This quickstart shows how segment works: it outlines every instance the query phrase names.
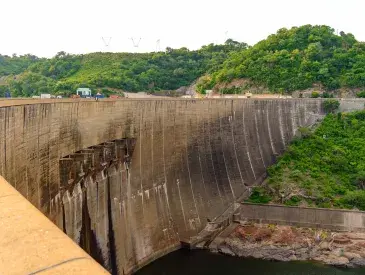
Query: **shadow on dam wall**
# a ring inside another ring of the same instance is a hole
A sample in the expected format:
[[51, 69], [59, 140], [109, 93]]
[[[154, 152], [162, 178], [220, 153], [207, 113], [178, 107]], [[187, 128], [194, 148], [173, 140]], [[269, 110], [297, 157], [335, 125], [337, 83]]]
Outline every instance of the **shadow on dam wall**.
[[[321, 100], [243, 100], [227, 99], [220, 100], [129, 100], [92, 102], [88, 101], [66, 102], [13, 106], [0, 108], [0, 147], [0, 173], [37, 207], [94, 257], [115, 273], [128, 274], [142, 265], [177, 247], [180, 240], [197, 234], [205, 225], [207, 220], [216, 217], [247, 190], [247, 186], [258, 183], [264, 178], [266, 169], [285, 149], [299, 127], [313, 124], [322, 117]], [[125, 155], [117, 153], [126, 150], [114, 145], [122, 139], [135, 141], [130, 160], [126, 161]], [[65, 169], [65, 156], [72, 155], [76, 169]], [[114, 157], [110, 159], [103, 153], [108, 146], [114, 146]], [[109, 161], [90, 162], [90, 155], [94, 160], [96, 151]]]

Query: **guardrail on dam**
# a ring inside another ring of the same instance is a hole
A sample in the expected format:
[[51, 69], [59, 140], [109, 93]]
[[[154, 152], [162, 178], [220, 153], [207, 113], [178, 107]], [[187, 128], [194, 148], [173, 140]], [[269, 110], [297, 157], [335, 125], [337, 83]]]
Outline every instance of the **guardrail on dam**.
[[266, 169], [284, 150], [300, 126], [310, 125], [322, 117], [321, 100], [313, 99], [260, 100], [244, 99], [223, 99], [219, 100], [141, 100], [91, 101], [79, 100], [35, 101], [25, 104], [18, 102], [0, 108], [0, 174], [33, 204], [108, 269], [125, 275], [151, 260], [179, 246], [179, 240], [199, 233], [208, 220], [220, 214], [251, 185], [264, 177]]

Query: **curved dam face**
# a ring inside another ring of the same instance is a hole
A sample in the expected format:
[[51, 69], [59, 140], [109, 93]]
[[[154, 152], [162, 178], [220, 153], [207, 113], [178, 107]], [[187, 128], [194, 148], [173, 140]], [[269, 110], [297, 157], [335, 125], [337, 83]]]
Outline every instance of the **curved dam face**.
[[222, 99], [218, 100], [149, 100], [85, 101], [65, 100], [4, 107], [0, 107], [0, 174], [33, 204], [110, 271], [121, 274], [127, 274], [144, 264], [177, 247], [182, 239], [196, 235], [205, 225], [208, 219], [212, 219], [222, 213], [232, 203], [247, 192], [248, 187], [263, 180], [266, 170], [285, 149], [299, 127], [311, 125], [323, 116], [320, 100], [289, 99], [285, 100]]

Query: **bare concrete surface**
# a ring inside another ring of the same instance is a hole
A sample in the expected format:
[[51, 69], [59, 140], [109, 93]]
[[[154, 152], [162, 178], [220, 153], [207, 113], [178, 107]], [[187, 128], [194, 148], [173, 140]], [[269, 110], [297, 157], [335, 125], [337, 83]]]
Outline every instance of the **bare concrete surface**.
[[340, 231], [344, 231], [365, 232], [365, 212], [352, 210], [302, 207], [286, 206], [282, 205], [242, 203], [237, 212], [240, 213], [234, 217], [236, 217], [236, 221], [244, 220], [262, 223], [272, 223], [276, 224], [297, 226], [328, 229]]
[[140, 98], [138, 99], [145, 98], [153, 98], [156, 97], [150, 94], [148, 94], [145, 92], [134, 93], [124, 92], [124, 96], [130, 98]]
[[58, 228], [22, 196], [0, 176], [0, 274], [4, 275], [11, 274], [98, 274], [108, 274], [104, 269], [70, 239]]

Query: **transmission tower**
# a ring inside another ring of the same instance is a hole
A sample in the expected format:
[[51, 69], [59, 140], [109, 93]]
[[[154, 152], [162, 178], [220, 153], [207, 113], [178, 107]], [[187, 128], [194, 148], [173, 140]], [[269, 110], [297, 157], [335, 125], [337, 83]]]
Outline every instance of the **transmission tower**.
[[103, 42], [105, 47], [108, 48], [110, 44], [112, 37], [102, 37]]
[[138, 48], [141, 40], [141, 38], [137, 39], [132, 37], [130, 38], [134, 47]]
[[159, 38], [156, 42], [156, 52], [160, 52], [160, 40]]
[[227, 41], [228, 37], [228, 31], [225, 31], [225, 34], [224, 43]]

